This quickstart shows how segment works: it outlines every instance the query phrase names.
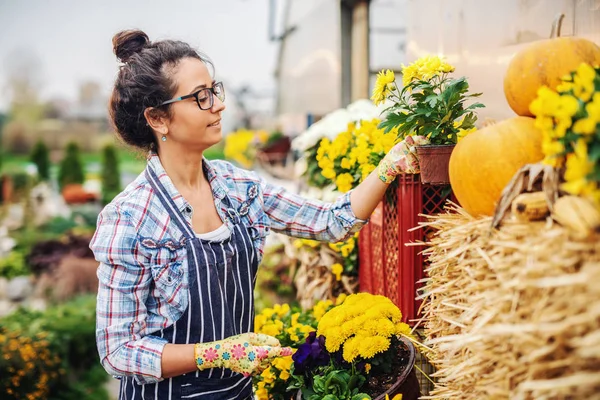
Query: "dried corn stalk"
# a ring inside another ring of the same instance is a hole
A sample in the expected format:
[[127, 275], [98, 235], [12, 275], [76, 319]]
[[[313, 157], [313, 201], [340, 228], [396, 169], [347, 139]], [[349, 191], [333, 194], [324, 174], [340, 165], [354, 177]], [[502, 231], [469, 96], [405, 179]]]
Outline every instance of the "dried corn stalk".
[[451, 213], [429, 217], [426, 225], [438, 231], [423, 254], [430, 259], [424, 291], [425, 331], [432, 361], [436, 367], [437, 387], [427, 399], [600, 399], [600, 242], [598, 235], [582, 240], [574, 240], [566, 229], [552, 222], [505, 222], [500, 230], [490, 232], [491, 218], [473, 219], [457, 206], [450, 206]]
[[342, 275], [341, 280], [337, 281], [330, 268], [333, 264], [343, 262], [340, 255], [333, 250], [325, 243], [315, 249], [304, 247], [299, 249], [293, 246], [293, 239], [283, 235], [280, 239], [284, 244], [287, 256], [296, 261], [297, 265], [297, 270], [294, 277], [294, 283], [296, 287], [297, 295], [297, 299], [303, 309], [308, 309], [312, 307], [320, 300], [332, 300], [342, 293], [351, 294], [358, 291], [358, 279], [355, 277], [350, 277], [346, 275]]

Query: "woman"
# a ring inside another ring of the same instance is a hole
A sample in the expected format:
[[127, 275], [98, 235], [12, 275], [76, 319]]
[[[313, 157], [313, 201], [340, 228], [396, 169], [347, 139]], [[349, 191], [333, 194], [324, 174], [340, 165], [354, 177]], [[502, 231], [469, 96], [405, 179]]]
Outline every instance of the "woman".
[[90, 246], [100, 264], [98, 270], [97, 343], [102, 364], [109, 373], [121, 378], [121, 399], [244, 399], [252, 396], [251, 376], [265, 369], [274, 357], [291, 354], [291, 350], [280, 346], [278, 339], [253, 333], [253, 289], [266, 235], [272, 229], [289, 235], [332, 242], [341, 241], [361, 228], [397, 174], [415, 167], [416, 158], [398, 145], [384, 159], [377, 170], [354, 190], [330, 204], [302, 198], [265, 182], [254, 173], [237, 168], [224, 161], [206, 161], [202, 152], [222, 139], [221, 124], [225, 95], [223, 85], [212, 78], [207, 60], [185, 43], [168, 40], [153, 42], [142, 31], [123, 31], [113, 37], [114, 53], [123, 63], [117, 76], [109, 107], [112, 122], [120, 139], [149, 153], [146, 170], [102, 211]]

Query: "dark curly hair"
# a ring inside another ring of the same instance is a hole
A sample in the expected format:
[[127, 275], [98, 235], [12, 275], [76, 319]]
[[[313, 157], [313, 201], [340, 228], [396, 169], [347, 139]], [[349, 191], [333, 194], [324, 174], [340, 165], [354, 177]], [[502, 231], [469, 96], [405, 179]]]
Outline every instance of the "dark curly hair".
[[[195, 58], [212, 67], [212, 63], [203, 55], [184, 42], [171, 40], [163, 40], [151, 42], [146, 34], [139, 30], [127, 30], [117, 33], [112, 40], [114, 53], [123, 64], [120, 68], [111, 96], [109, 106], [109, 113], [112, 124], [117, 133], [124, 142], [142, 150], [148, 150], [157, 147], [157, 141], [151, 127], [147, 125], [144, 115], [145, 108], [155, 107], [163, 102], [172, 98], [177, 90], [176, 84], [172, 78], [172, 71], [183, 58]], [[170, 117], [170, 105], [152, 110]]]

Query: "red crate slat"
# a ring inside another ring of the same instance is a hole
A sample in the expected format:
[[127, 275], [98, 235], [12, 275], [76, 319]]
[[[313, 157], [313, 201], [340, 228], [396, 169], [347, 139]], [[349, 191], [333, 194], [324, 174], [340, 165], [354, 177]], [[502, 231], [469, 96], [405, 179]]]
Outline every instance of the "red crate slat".
[[424, 277], [423, 258], [420, 254], [422, 247], [408, 246], [404, 244], [424, 240], [428, 232], [421, 229], [410, 232], [422, 219], [418, 214], [433, 214], [441, 212], [446, 201], [451, 195], [445, 187], [425, 185], [421, 184], [419, 175], [401, 175], [389, 188], [384, 198], [372, 215], [369, 224], [362, 229], [359, 236], [359, 278], [360, 290], [389, 297], [402, 311], [405, 323], [417, 319], [420, 303], [416, 298], [419, 286], [417, 282]]

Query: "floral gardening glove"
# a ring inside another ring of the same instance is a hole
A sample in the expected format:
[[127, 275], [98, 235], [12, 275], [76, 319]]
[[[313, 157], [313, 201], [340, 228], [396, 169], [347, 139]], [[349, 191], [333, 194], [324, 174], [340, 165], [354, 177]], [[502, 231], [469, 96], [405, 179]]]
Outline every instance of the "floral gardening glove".
[[288, 347], [282, 347], [277, 339], [271, 336], [249, 332], [234, 336], [218, 341], [206, 343], [197, 343], [195, 346], [195, 354], [196, 364], [199, 370], [203, 370], [213, 368], [226, 368], [247, 376], [258, 374], [268, 367], [272, 359], [281, 356], [288, 356], [292, 354], [292, 349]]
[[408, 136], [402, 141], [396, 144], [385, 156], [378, 165], [378, 176], [384, 183], [389, 184], [394, 181], [397, 175], [402, 174], [416, 174], [420, 172], [419, 163], [416, 150], [416, 146], [429, 144], [429, 141], [423, 136]]

